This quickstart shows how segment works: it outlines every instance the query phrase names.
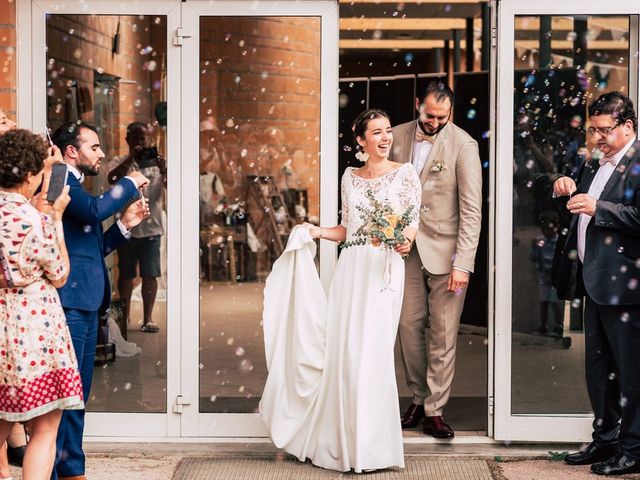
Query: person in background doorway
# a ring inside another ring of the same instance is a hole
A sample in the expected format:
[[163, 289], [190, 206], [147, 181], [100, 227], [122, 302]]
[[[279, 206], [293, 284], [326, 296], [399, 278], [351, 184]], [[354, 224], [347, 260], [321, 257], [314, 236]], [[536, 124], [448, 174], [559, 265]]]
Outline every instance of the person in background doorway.
[[16, 123], [8, 117], [7, 113], [4, 109], [0, 108], [0, 134], [4, 133], [8, 131], [16, 128]]
[[[547, 211], [540, 214], [540, 219], [542, 234], [531, 241], [530, 259], [536, 269], [540, 307], [540, 324], [535, 333], [557, 337], [563, 337], [563, 318], [564, 302], [558, 298], [557, 293], [552, 284], [552, 268], [555, 250], [558, 239], [558, 226], [559, 218], [557, 212]], [[549, 311], [553, 312], [554, 325], [550, 332], [548, 325]]]
[[565, 461], [573, 466], [590, 464], [593, 472], [602, 475], [617, 475], [640, 472], [640, 309], [640, 291], [637, 287], [640, 270], [640, 143], [637, 139], [637, 118], [631, 99], [618, 92], [609, 92], [598, 97], [588, 108], [589, 121], [588, 134], [597, 145], [590, 162], [585, 163], [576, 181], [568, 176], [557, 175], [553, 180], [553, 192], [560, 207], [570, 218], [569, 230], [564, 243], [559, 244], [554, 282], [560, 298], [567, 300], [586, 297], [584, 315], [585, 361], [587, 389], [594, 414], [592, 442], [581, 451], [566, 456]]
[[148, 333], [158, 332], [159, 328], [153, 320], [153, 311], [158, 288], [157, 278], [161, 276], [161, 238], [164, 233], [162, 219], [164, 207], [167, 170], [165, 159], [158, 155], [157, 149], [153, 146], [150, 129], [145, 123], [135, 122], [127, 126], [126, 140], [129, 147], [129, 152], [116, 167], [111, 170], [108, 175], [109, 182], [113, 184], [132, 172], [141, 172], [150, 182], [142, 193], [147, 198], [150, 215], [131, 231], [131, 239], [118, 248], [119, 269], [118, 284], [118, 294], [125, 303], [125, 317], [128, 323], [130, 314], [131, 298], [138, 267], [142, 281], [141, 290], [143, 305], [143, 319], [140, 331]]
[[[63, 217], [64, 232], [70, 259], [71, 270], [67, 284], [59, 290], [60, 298], [71, 334], [81, 376], [85, 402], [89, 397], [95, 360], [99, 312], [110, 306], [111, 292], [107, 269], [104, 258], [126, 240], [130, 230], [148, 216], [148, 209], [140, 199], [139, 189], [148, 186], [149, 180], [139, 172], [133, 172], [119, 181], [109, 190], [100, 195], [92, 196], [82, 186], [85, 176], [94, 176], [98, 174], [104, 156], [95, 126], [80, 122], [69, 122], [59, 127], [52, 136], [54, 144], [59, 148], [69, 171], [68, 178], [70, 201]], [[85, 409], [64, 412], [58, 432], [56, 462], [51, 479], [76, 480], [85, 480], [85, 457], [82, 446]], [[104, 233], [101, 223], [124, 209], [122, 217]]]
[[477, 142], [464, 131], [450, 121], [453, 103], [453, 92], [443, 81], [435, 80], [428, 83], [421, 97], [416, 99], [415, 106], [419, 113], [419, 119], [394, 127], [393, 133], [395, 140], [393, 158], [396, 162], [412, 164], [419, 176], [422, 187], [422, 202], [420, 210], [420, 223], [415, 243], [406, 261], [405, 288], [399, 331], [401, 349], [408, 385], [413, 395], [412, 403], [402, 416], [402, 428], [413, 428], [423, 419], [423, 433], [439, 438], [452, 438], [455, 431], [443, 420], [443, 411], [449, 400], [454, 373], [458, 330], [468, 284], [473, 270], [481, 226], [482, 188], [482, 174]]

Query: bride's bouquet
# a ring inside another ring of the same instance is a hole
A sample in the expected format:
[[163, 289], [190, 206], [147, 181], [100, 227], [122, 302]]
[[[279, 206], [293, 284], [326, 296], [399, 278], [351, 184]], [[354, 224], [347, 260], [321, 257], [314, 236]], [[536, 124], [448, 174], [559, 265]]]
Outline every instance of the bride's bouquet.
[[353, 240], [342, 243], [341, 248], [347, 248], [353, 246], [371, 244], [376, 247], [380, 247], [392, 250], [395, 247], [402, 244], [406, 241], [403, 231], [410, 223], [415, 213], [413, 205], [408, 208], [404, 213], [400, 214], [394, 211], [390, 204], [377, 200], [371, 190], [367, 190], [366, 195], [370, 202], [369, 206], [359, 205], [355, 207], [357, 209], [363, 222], [353, 235]]

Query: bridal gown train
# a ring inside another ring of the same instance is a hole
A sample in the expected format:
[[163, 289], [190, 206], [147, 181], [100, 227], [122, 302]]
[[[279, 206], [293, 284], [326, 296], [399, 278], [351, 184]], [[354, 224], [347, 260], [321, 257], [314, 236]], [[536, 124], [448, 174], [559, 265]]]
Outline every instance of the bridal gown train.
[[[328, 295], [323, 291], [313, 260], [317, 248], [306, 227], [298, 226], [291, 234], [285, 252], [276, 262], [265, 286], [263, 325], [268, 376], [260, 405], [260, 412], [274, 444], [303, 461], [308, 458], [317, 466], [339, 471], [379, 469], [391, 467], [404, 467], [402, 435], [394, 362], [394, 348], [403, 295], [404, 279], [404, 261], [396, 252], [368, 245], [344, 248], [339, 258]], [[411, 205], [415, 213], [411, 226], [417, 228], [421, 193], [420, 182], [413, 166], [406, 163], [381, 177], [369, 180], [357, 176], [352, 168], [347, 169], [342, 179], [343, 221], [349, 241], [362, 222], [356, 206], [370, 204], [366, 194], [370, 189], [377, 199], [391, 204], [395, 212], [401, 214]]]

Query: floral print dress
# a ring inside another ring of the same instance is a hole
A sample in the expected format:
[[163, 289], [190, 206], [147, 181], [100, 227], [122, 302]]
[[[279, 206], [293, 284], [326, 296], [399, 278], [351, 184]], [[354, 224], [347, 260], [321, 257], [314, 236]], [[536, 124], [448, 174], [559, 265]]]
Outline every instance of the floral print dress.
[[71, 339], [57, 291], [49, 280], [55, 280], [63, 276], [67, 267], [63, 261], [56, 239], [55, 228], [52, 218], [39, 212], [21, 194], [0, 191], [0, 419], [7, 421], [25, 421], [57, 409], [84, 409], [82, 386]]

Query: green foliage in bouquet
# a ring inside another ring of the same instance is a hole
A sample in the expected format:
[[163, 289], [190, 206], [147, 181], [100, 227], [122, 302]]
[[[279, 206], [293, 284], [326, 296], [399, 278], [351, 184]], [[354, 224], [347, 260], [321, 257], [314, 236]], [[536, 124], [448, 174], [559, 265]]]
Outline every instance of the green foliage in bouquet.
[[385, 248], [393, 249], [395, 246], [403, 244], [406, 240], [403, 231], [410, 223], [415, 213], [413, 205], [400, 215], [395, 212], [390, 204], [377, 200], [371, 190], [367, 190], [366, 195], [370, 202], [369, 206], [360, 205], [356, 206], [363, 223], [353, 235], [354, 239], [343, 243], [340, 248], [346, 248], [358, 245], [365, 245], [370, 243], [374, 246], [381, 246]]

